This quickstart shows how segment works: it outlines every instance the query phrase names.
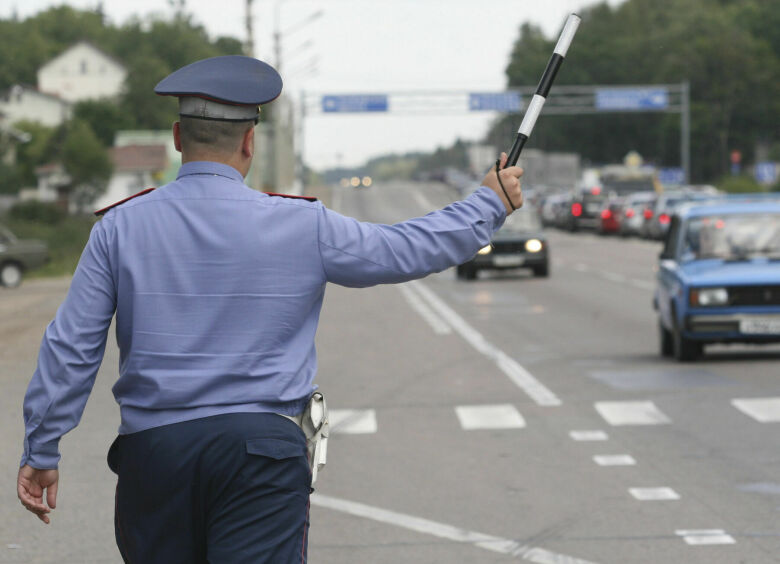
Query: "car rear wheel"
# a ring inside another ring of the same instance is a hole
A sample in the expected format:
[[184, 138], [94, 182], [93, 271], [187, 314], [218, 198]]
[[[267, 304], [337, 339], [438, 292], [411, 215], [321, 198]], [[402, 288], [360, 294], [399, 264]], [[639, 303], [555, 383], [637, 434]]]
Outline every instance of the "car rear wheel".
[[20, 285], [22, 278], [22, 269], [17, 263], [5, 263], [0, 268], [0, 284], [6, 287], [13, 288]]
[[671, 357], [674, 353], [674, 343], [672, 331], [667, 330], [659, 320], [658, 324], [659, 330], [659, 336], [660, 354], [664, 357]]

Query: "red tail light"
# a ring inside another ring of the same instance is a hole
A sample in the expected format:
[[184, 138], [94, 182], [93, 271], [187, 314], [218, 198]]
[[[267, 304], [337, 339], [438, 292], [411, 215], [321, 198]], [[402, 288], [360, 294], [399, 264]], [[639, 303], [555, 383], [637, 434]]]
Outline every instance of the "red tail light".
[[599, 186], [595, 186], [591, 188], [591, 194], [594, 195], [599, 195], [601, 192], [601, 187]]
[[580, 217], [582, 214], [582, 205], [579, 203], [573, 203], [571, 207], [571, 211], [572, 215], [576, 217]]
[[661, 224], [668, 224], [670, 221], [670, 215], [664, 213], [660, 215], [658, 219]]
[[643, 213], [644, 218], [647, 219], [651, 219], [653, 216], [653, 211], [650, 209], [645, 209]]
[[609, 219], [612, 217], [612, 213], [611, 210], [607, 209], [605, 209], [601, 211], [601, 215], [602, 219]]
[[625, 212], [625, 216], [629, 218], [633, 217], [635, 215], [635, 211], [631, 208], [628, 208]]

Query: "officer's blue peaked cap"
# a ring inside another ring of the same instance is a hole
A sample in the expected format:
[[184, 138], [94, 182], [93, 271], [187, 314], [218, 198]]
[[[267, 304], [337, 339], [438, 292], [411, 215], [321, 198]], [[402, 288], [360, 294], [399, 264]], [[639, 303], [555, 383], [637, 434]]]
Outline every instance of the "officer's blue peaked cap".
[[281, 77], [275, 69], [266, 63], [251, 57], [236, 55], [209, 58], [192, 63], [174, 72], [159, 82], [154, 90], [159, 95], [179, 97], [180, 103], [180, 115], [184, 116], [225, 121], [242, 121], [256, 119], [258, 115], [258, 106], [272, 101], [280, 95], [283, 85]]

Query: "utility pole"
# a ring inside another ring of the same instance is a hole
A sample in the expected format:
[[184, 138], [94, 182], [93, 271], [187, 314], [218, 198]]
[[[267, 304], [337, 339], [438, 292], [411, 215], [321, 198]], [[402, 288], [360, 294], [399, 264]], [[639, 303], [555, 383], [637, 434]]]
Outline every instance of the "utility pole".
[[250, 57], [254, 57], [254, 42], [253, 25], [252, 4], [253, 0], [246, 0], [245, 7], [246, 5], [245, 20], [246, 39], [244, 47], [244, 54]]

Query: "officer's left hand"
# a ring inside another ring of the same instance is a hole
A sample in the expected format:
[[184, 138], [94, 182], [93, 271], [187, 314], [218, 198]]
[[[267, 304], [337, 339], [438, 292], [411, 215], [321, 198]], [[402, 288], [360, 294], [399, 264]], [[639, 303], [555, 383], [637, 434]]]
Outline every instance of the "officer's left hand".
[[[55, 508], [58, 483], [58, 469], [36, 469], [24, 464], [19, 470], [17, 484], [17, 494], [23, 506], [31, 512], [36, 514], [40, 520], [49, 525], [50, 520], [47, 514]], [[46, 505], [43, 501], [43, 493], [46, 489]]]

